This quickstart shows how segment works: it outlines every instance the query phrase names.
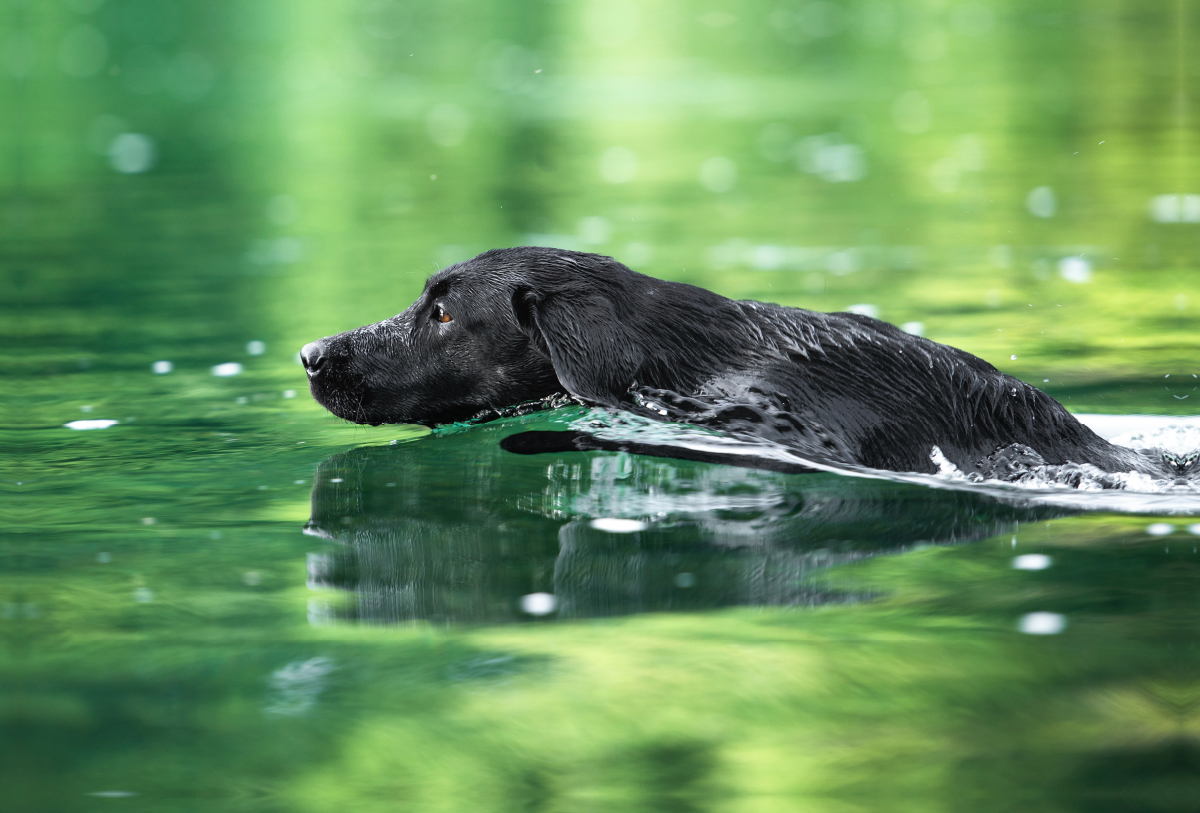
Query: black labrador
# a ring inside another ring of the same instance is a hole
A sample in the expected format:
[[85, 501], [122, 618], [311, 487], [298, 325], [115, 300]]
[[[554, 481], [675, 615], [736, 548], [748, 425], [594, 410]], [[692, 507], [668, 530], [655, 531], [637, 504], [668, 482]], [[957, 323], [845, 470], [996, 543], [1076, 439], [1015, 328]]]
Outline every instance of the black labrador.
[[719, 428], [728, 432], [778, 441], [813, 460], [897, 471], [936, 472], [940, 455], [963, 471], [1010, 479], [1041, 465], [1092, 464], [1109, 472], [1138, 471], [1164, 478], [1190, 474], [1198, 461], [1173, 459], [1111, 445], [1083, 425], [1053, 398], [966, 352], [908, 334], [885, 322], [852, 313], [822, 313], [754, 301], [733, 301], [701, 288], [640, 275], [609, 257], [549, 248], [524, 247], [489, 251], [433, 275], [418, 300], [396, 317], [310, 343], [300, 351], [314, 398], [339, 417], [358, 423], [448, 423], [494, 415], [511, 405], [564, 395], [586, 404]]

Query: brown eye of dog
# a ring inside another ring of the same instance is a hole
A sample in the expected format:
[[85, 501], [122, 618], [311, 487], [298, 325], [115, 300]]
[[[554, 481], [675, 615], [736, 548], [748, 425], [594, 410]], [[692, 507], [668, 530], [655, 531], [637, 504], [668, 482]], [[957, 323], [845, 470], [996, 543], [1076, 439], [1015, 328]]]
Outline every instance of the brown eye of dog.
[[445, 323], [452, 321], [451, 315], [447, 313], [441, 305], [436, 305], [435, 317], [438, 322]]

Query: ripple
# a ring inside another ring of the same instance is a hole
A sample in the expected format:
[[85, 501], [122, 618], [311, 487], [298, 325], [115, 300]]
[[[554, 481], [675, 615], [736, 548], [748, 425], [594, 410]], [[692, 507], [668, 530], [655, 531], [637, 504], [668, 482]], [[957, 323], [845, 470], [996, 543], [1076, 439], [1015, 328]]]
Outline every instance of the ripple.
[[[1013, 505], [1063, 507], [1079, 510], [1166, 515], [1200, 515], [1200, 483], [1156, 478], [1137, 472], [1106, 472], [1092, 465], [1034, 466], [1023, 472], [1019, 481], [1009, 481], [964, 474], [942, 456], [936, 447], [931, 448], [931, 459], [940, 466], [937, 474], [894, 472], [852, 465], [821, 455], [818, 450], [802, 452], [771, 440], [736, 437], [692, 425], [655, 420], [624, 411], [613, 412], [595, 408], [569, 422], [569, 427], [607, 441], [654, 448], [659, 452], [676, 449], [736, 465], [767, 468], [776, 463], [783, 470], [814, 470], [854, 477], [910, 483], [933, 488], [967, 491], [992, 497]], [[1119, 440], [1135, 449], [1178, 448], [1200, 438], [1200, 418], [1160, 416], [1080, 416], [1081, 422], [1099, 427], [1098, 434]]]

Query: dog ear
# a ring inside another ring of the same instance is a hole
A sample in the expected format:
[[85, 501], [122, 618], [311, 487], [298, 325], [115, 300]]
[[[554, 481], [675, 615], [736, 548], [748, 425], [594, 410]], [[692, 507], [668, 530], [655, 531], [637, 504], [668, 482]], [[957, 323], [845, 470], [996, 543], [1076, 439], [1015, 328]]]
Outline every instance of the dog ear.
[[587, 402], [616, 407], [633, 382], [642, 361], [641, 352], [618, 317], [612, 302], [600, 293], [573, 290], [542, 297], [527, 287], [514, 293], [513, 304], [518, 322], [548, 354], [559, 381], [569, 393]]

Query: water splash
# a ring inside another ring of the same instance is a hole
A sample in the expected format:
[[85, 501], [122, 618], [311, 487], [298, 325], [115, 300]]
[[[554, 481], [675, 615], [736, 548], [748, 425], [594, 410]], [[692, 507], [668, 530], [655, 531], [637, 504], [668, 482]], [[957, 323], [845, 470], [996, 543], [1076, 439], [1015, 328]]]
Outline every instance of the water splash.
[[[961, 472], [936, 446], [930, 449], [930, 460], [939, 468], [936, 474], [893, 472], [846, 464], [839, 454], [824, 454], [817, 444], [801, 451], [773, 440], [726, 434], [706, 427], [664, 421], [627, 412], [592, 409], [567, 421], [568, 427], [605, 443], [636, 449], [668, 450], [734, 465], [773, 468], [785, 471], [823, 471], [848, 476], [911, 483], [933, 488], [969, 491], [987, 495], [1015, 505], [1041, 505], [1114, 512], [1200, 515], [1200, 483], [1179, 479], [1158, 478], [1139, 472], [1108, 472], [1089, 464], [1048, 465], [1034, 453], [1007, 450], [987, 475]], [[1183, 457], [1200, 448], [1200, 420], [1186, 417], [1092, 416], [1078, 416], [1087, 424], [1095, 423], [1097, 432], [1115, 442], [1138, 450], [1157, 450]], [[642, 405], [656, 413], [654, 402]]]

